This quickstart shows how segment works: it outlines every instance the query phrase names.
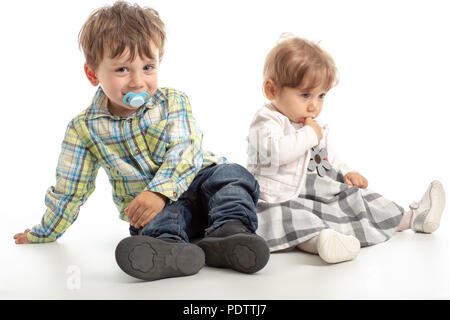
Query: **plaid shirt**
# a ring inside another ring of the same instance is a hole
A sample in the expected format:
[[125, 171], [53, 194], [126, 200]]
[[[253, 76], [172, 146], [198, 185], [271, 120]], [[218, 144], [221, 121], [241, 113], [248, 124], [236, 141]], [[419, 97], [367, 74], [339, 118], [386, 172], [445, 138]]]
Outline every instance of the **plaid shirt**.
[[77, 116], [68, 125], [63, 142], [56, 172], [56, 185], [49, 188], [46, 193], [45, 202], [47, 208], [40, 225], [34, 226], [27, 236], [29, 242], [50, 242], [58, 239], [76, 219], [81, 206], [95, 189], [95, 180], [100, 167], [104, 168], [113, 187], [113, 200], [119, 210], [121, 220], [129, 221], [124, 210], [137, 195], [146, 190], [159, 192], [174, 202], [185, 191], [200, 170], [214, 163], [225, 163], [226, 159], [202, 150], [202, 133], [196, 125], [187, 96], [183, 93], [174, 89], [162, 88], [157, 90], [148, 103], [128, 118], [114, 116], [107, 110], [108, 99], [100, 86], [90, 107]]

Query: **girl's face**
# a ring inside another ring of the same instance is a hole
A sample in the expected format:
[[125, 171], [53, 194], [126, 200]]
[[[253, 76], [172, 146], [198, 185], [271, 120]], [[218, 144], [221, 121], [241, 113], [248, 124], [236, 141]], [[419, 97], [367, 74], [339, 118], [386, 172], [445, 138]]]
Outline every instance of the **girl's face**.
[[307, 118], [316, 118], [321, 112], [325, 95], [328, 91], [321, 86], [306, 91], [305, 90], [298, 88], [285, 87], [277, 89], [273, 99], [270, 99], [272, 104], [279, 112], [288, 117], [291, 122], [298, 123], [304, 123]]

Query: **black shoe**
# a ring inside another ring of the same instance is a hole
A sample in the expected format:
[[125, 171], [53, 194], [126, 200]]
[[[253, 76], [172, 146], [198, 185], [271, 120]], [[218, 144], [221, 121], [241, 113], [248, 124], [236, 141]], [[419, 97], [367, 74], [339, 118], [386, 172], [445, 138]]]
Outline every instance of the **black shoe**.
[[214, 267], [229, 268], [245, 273], [255, 273], [264, 267], [268, 262], [270, 253], [267, 245], [264, 239], [248, 230], [240, 220], [234, 220], [224, 224], [215, 230], [206, 237], [199, 240], [196, 244], [204, 250], [206, 259], [206, 265]]
[[149, 281], [166, 278], [192, 275], [198, 272], [205, 264], [205, 256], [203, 251], [197, 245], [171, 239], [159, 239], [146, 236], [131, 236], [120, 241], [116, 248], [115, 255], [117, 263], [122, 270], [129, 275], [136, 278]]

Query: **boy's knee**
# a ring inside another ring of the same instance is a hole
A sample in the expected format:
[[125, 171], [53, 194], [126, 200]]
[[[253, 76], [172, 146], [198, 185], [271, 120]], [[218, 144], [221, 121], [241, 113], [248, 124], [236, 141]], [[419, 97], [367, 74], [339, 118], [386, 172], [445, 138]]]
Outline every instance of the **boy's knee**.
[[224, 174], [229, 177], [231, 178], [235, 178], [244, 179], [251, 181], [256, 181], [256, 180], [252, 174], [244, 167], [236, 163], [230, 163], [228, 164], [224, 164], [223, 170], [225, 171]]
[[236, 183], [245, 188], [250, 193], [253, 198], [257, 200], [259, 197], [259, 185], [257, 181], [253, 175], [244, 167], [238, 164], [234, 163], [227, 164], [223, 164], [221, 170], [220, 176], [225, 177], [225, 179], [229, 181], [229, 183]]

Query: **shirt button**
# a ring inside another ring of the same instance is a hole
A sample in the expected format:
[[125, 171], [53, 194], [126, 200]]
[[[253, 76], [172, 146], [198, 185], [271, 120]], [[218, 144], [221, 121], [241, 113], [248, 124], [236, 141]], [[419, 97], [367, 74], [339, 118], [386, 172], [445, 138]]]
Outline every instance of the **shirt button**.
[[175, 192], [173, 192], [173, 197], [176, 198], [177, 197], [177, 193]]
[[136, 155], [140, 154], [140, 150], [139, 149], [135, 149], [134, 154], [135, 152], [135, 156]]

